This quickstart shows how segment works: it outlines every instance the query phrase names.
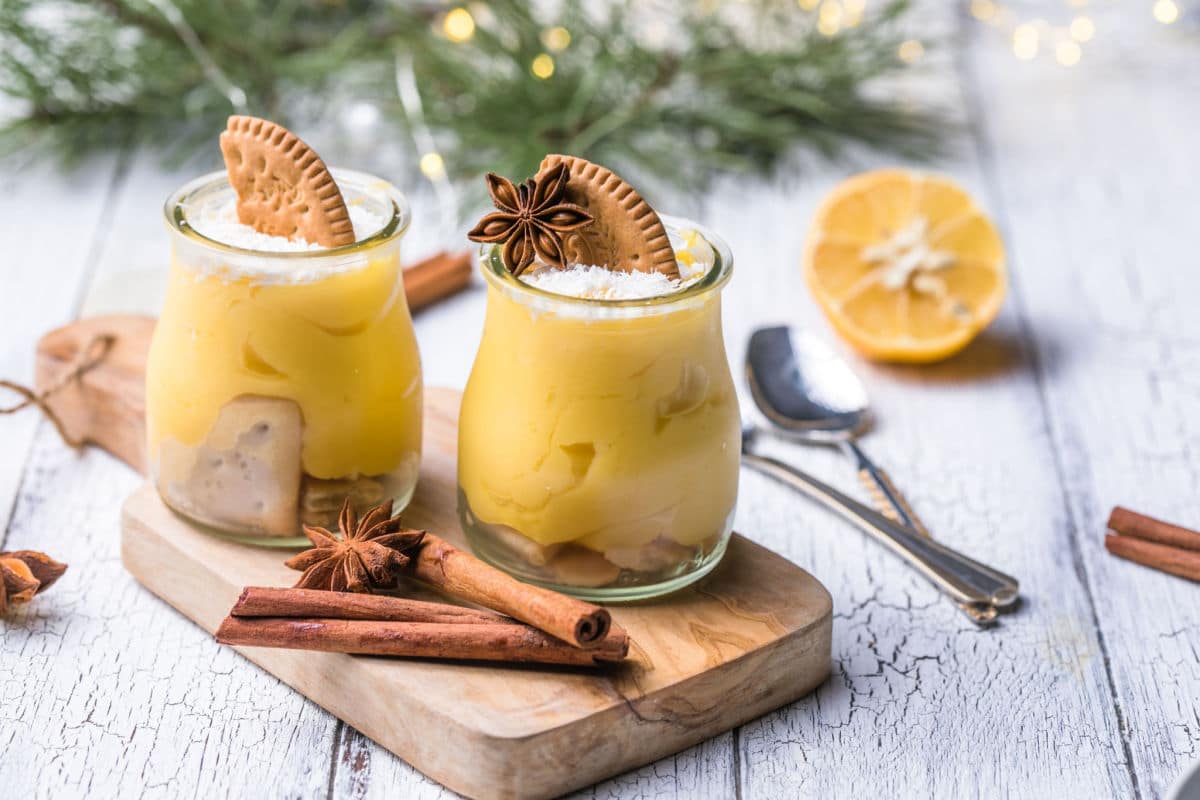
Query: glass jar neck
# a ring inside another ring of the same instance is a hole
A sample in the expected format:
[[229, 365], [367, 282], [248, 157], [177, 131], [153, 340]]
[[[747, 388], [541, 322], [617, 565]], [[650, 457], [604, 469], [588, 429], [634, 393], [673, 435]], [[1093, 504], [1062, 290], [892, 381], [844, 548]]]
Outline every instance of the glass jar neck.
[[381, 227], [353, 244], [333, 248], [282, 252], [250, 249], [217, 240], [203, 234], [190, 222], [199, 209], [234, 202], [236, 196], [225, 172], [214, 172], [195, 179], [174, 192], [164, 204], [164, 214], [176, 258], [196, 270], [207, 270], [233, 277], [245, 277], [265, 283], [286, 283], [307, 282], [364, 266], [369, 260], [392, 254], [410, 225], [411, 215], [407, 198], [389, 183], [373, 176], [349, 170], [333, 169], [333, 174], [347, 204], [366, 203], [384, 221]]

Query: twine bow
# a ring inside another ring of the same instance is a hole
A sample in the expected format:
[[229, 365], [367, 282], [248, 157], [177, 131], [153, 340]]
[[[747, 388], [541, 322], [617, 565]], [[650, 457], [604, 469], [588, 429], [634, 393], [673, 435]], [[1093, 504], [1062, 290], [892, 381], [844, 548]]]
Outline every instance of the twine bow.
[[116, 341], [115, 334], [102, 333], [94, 336], [76, 356], [65, 371], [50, 385], [40, 392], [18, 383], [0, 379], [0, 388], [7, 389], [22, 397], [22, 401], [12, 406], [0, 408], [0, 414], [4, 415], [16, 413], [30, 406], [37, 406], [53, 424], [63, 441], [72, 448], [79, 449], [86, 443], [84, 439], [75, 437], [67, 432], [60, 418], [48, 403], [49, 398], [80, 379], [89, 371], [102, 363], [109, 354]]

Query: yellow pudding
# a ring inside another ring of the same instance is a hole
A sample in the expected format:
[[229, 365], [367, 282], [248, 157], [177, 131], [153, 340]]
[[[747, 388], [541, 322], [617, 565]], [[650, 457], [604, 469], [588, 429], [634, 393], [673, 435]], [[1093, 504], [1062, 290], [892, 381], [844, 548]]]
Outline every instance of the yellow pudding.
[[361, 507], [389, 498], [406, 505], [415, 485], [421, 445], [422, 384], [418, 350], [401, 278], [398, 241], [409, 223], [404, 197], [381, 181], [353, 173], [334, 172], [349, 203], [370, 205], [383, 227], [355, 244], [333, 249], [272, 252], [232, 247], [199, 234], [198, 208], [210, 208], [231, 191], [224, 177], [210, 176], [183, 188], [167, 204], [172, 241], [172, 260], [166, 300], [151, 346], [147, 377], [148, 450], [154, 479], [165, 501], [180, 512], [229, 534], [279, 541], [299, 534], [301, 524], [329, 525], [346, 497]]
[[580, 595], [605, 599], [645, 596], [697, 579], [720, 559], [730, 530], [736, 501], [740, 452], [740, 416], [723, 343], [719, 294], [732, 269], [727, 247], [705, 234], [711, 267], [694, 282], [663, 296], [630, 300], [583, 298], [542, 291], [508, 275], [493, 248], [485, 248], [481, 264], [489, 285], [485, 330], [463, 400], [459, 436], [460, 513], [472, 545], [484, 557], [518, 576]]

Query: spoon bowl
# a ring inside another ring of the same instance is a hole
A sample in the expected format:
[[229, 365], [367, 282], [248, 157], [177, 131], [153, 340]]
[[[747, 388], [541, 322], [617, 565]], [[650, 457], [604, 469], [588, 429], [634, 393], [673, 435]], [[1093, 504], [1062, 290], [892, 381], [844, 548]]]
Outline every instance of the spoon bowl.
[[852, 440], [871, 428], [872, 418], [865, 387], [845, 362], [819, 339], [786, 326], [776, 326], [757, 329], [750, 338], [746, 361], [746, 376], [753, 402], [769, 424], [771, 432], [786, 438], [815, 443], [836, 444]]

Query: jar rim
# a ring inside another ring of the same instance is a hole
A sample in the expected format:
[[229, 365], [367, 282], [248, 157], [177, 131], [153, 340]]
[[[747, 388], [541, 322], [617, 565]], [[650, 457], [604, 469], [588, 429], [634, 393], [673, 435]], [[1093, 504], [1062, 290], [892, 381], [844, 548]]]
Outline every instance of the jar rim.
[[642, 298], [619, 299], [578, 297], [552, 292], [529, 284], [512, 275], [504, 265], [500, 255], [502, 244], [484, 244], [480, 246], [477, 257], [480, 268], [489, 284], [518, 296], [524, 295], [523, 299], [555, 302], [580, 308], [605, 309], [653, 309], [695, 299], [721, 289], [730, 279], [733, 267], [733, 257], [728, 244], [705, 226], [684, 218], [659, 214], [664, 226], [671, 230], [694, 229], [712, 246], [715, 256], [713, 265], [704, 276], [680, 290], [672, 293]]
[[368, 173], [340, 168], [331, 168], [330, 172], [339, 186], [351, 186], [365, 193], [388, 198], [392, 206], [392, 211], [384, 225], [368, 237], [350, 244], [320, 250], [280, 251], [261, 250], [229, 244], [205, 235], [190, 224], [187, 218], [187, 201], [203, 192], [216, 191], [231, 186], [226, 171], [215, 171], [194, 178], [170, 194], [164, 203], [163, 210], [165, 221], [169, 229], [200, 245], [225, 254], [258, 259], [279, 259], [300, 262], [311, 262], [357, 254], [403, 236], [411, 225], [411, 208], [406, 196], [389, 182]]

